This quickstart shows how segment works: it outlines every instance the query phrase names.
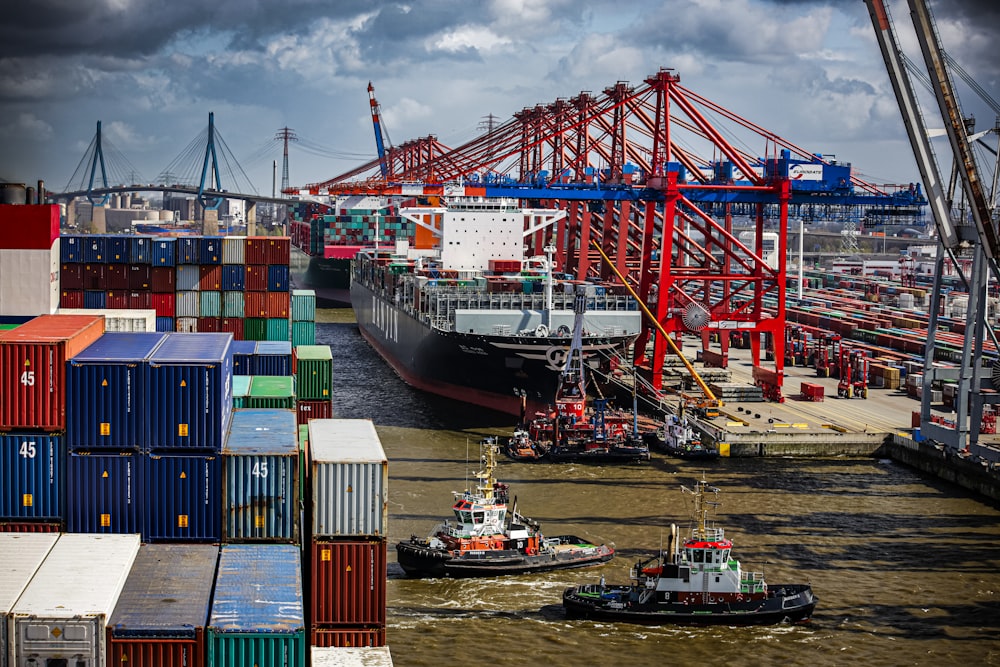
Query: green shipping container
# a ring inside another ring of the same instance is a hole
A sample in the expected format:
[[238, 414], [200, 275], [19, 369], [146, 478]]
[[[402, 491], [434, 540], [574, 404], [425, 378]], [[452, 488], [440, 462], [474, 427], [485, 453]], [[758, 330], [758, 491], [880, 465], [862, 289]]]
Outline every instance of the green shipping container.
[[256, 341], [267, 340], [267, 320], [263, 318], [244, 318], [244, 335], [242, 339]]
[[247, 403], [249, 396], [252, 376], [244, 375], [233, 375], [232, 381], [234, 408], [243, 408], [247, 407]]
[[221, 292], [217, 291], [202, 291], [200, 294], [200, 317], [221, 317]]
[[310, 468], [308, 461], [308, 438], [309, 428], [308, 423], [298, 425], [299, 463], [299, 482], [300, 486], [299, 491], [299, 498], [306, 498], [306, 490], [308, 481], [307, 476], [309, 472]]
[[265, 338], [261, 340], [274, 341], [289, 341], [290, 333], [289, 320], [282, 318], [270, 318], [266, 320]]
[[315, 345], [316, 329], [315, 322], [307, 321], [294, 321], [292, 324], [292, 338], [291, 343], [294, 348], [302, 345]]
[[294, 378], [287, 376], [252, 376], [246, 408], [272, 408], [295, 409], [295, 397]]
[[314, 321], [316, 312], [316, 298], [314, 290], [292, 290], [291, 295], [291, 312], [293, 321]]
[[296, 385], [298, 392], [298, 398], [306, 400], [328, 400], [332, 398], [332, 352], [329, 346], [323, 345], [300, 345], [295, 348], [297, 361], [296, 378]]
[[227, 291], [223, 293], [222, 317], [231, 318], [245, 318], [244, 309], [245, 301], [243, 292], [235, 291]]

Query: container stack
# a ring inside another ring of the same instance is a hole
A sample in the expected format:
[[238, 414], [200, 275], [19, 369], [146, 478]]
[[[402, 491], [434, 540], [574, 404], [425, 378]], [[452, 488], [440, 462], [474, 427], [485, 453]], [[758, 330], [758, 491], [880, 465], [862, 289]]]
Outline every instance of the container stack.
[[249, 665], [283, 665], [289, 667], [305, 667], [306, 650], [300, 553], [296, 546], [276, 544], [242, 544], [222, 546], [207, 633], [207, 666], [222, 667]]
[[88, 315], [42, 315], [12, 330], [0, 331], [0, 481], [0, 520], [4, 531], [48, 532], [61, 530], [64, 518], [63, 497], [67, 447], [67, 395], [66, 362], [104, 334], [104, 317]]
[[141, 546], [107, 627], [108, 665], [126, 665], [130, 667], [172, 667], [203, 665], [206, 652], [205, 635], [219, 552], [216, 545], [147, 544]]
[[311, 498], [307, 510], [307, 521], [311, 524], [310, 546], [307, 555], [311, 584], [308, 597], [312, 646], [324, 647], [385, 646], [386, 561], [388, 462], [373, 423], [367, 420], [314, 419], [309, 422], [310, 486]]
[[10, 612], [30, 582], [59, 537], [56, 533], [42, 534], [26, 534], [0, 533], [0, 552], [4, 558], [0, 580], [0, 666], [8, 667], [8, 655], [7, 619]]
[[291, 294], [291, 343], [293, 347], [301, 345], [314, 345], [316, 336], [316, 325], [315, 321], [316, 311], [316, 298], [314, 290], [293, 290]]
[[60, 247], [60, 273], [62, 288], [58, 301], [62, 308], [111, 309], [153, 309], [156, 314], [156, 330], [174, 332], [229, 332], [237, 339], [288, 341], [290, 325], [290, 246], [288, 237], [234, 237], [184, 236], [173, 238], [125, 235], [62, 236]]
[[295, 348], [295, 371], [297, 398], [298, 423], [305, 426], [310, 419], [329, 419], [333, 417], [332, 400], [332, 352], [330, 347], [325, 345], [300, 345]]
[[57, 205], [27, 206], [23, 205], [5, 204], [0, 206], [0, 217], [3, 221], [3, 233], [0, 237], [0, 316], [32, 316], [54, 313], [59, 304], [59, 283], [56, 279], [58, 273], [60, 249], [59, 226], [60, 211]]

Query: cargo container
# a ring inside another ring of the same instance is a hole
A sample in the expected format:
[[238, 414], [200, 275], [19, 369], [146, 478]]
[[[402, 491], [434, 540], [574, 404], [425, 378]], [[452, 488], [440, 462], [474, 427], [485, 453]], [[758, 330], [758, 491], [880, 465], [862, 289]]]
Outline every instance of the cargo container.
[[57, 533], [62, 532], [62, 522], [28, 521], [0, 521], [0, 533]]
[[291, 327], [291, 341], [293, 346], [304, 345], [314, 345], [316, 341], [316, 323], [311, 321], [293, 321]]
[[180, 317], [180, 316], [175, 319], [175, 330], [179, 333], [198, 333], [198, 317]]
[[199, 257], [201, 265], [217, 265], [222, 263], [223, 259], [223, 237], [203, 236], [200, 239]]
[[289, 326], [291, 322], [286, 318], [268, 318], [266, 321], [265, 336], [263, 340], [270, 341], [285, 341], [289, 340], [290, 330]]
[[175, 322], [173, 317], [169, 316], [158, 316], [156, 319], [156, 332], [171, 332], [175, 331]]
[[67, 366], [67, 444], [70, 451], [85, 449], [146, 449], [149, 445], [149, 424], [146, 418], [151, 397], [149, 391], [149, 358], [165, 338], [166, 334], [154, 333], [107, 333], [70, 359]]
[[64, 511], [67, 531], [71, 533], [139, 533], [142, 526], [142, 507], [139, 494], [143, 486], [140, 476], [142, 460], [140, 456], [132, 452], [119, 453], [70, 453], [66, 459], [66, 502]]
[[60, 237], [60, 262], [66, 262], [79, 263], [83, 262], [83, 246], [84, 238], [79, 236], [70, 235]]
[[64, 436], [45, 433], [0, 433], [0, 519], [62, 520], [63, 482], [66, 446]]
[[233, 408], [246, 408], [252, 376], [246, 375], [233, 375]]
[[28, 534], [6, 533], [0, 535], [0, 552], [3, 556], [3, 563], [0, 567], [0, 667], [6, 667], [8, 663], [8, 614], [15, 604], [58, 539], [57, 534]]
[[387, 537], [388, 514], [387, 509], [388, 463], [376, 430], [371, 420], [355, 419], [310, 420], [309, 425], [310, 468], [312, 515], [312, 532], [314, 537]]
[[204, 291], [200, 292], [200, 306], [199, 317], [206, 317], [221, 318], [222, 314], [222, 291]]
[[290, 263], [290, 237], [266, 237], [266, 263], [270, 265], [283, 265], [288, 266]]
[[242, 291], [224, 291], [222, 301], [222, 317], [227, 318], [238, 318], [242, 319], [245, 315], [245, 298]]
[[151, 291], [155, 293], [168, 293], [172, 295], [176, 288], [176, 277], [175, 270], [171, 267], [162, 267], [152, 266], [150, 274]]
[[245, 263], [248, 265], [264, 265], [268, 264], [268, 240], [266, 237], [253, 236], [246, 237], [245, 250]]
[[297, 290], [291, 291], [291, 313], [293, 321], [314, 321], [316, 312], [316, 298], [314, 290]]
[[223, 263], [230, 265], [239, 265], [242, 272], [242, 266], [245, 262], [245, 251], [246, 237], [240, 236], [234, 237], [225, 237], [223, 240]]
[[196, 291], [200, 290], [201, 271], [199, 265], [187, 264], [179, 264], [175, 270], [175, 282], [177, 291]]
[[105, 323], [105, 333], [114, 332], [155, 332], [155, 321], [156, 313], [154, 309], [150, 308], [104, 309], [66, 308], [60, 308], [57, 314], [76, 315], [103, 315]]
[[267, 291], [276, 292], [289, 292], [289, 267], [287, 262], [284, 264], [273, 264], [267, 267]]
[[323, 399], [332, 399], [332, 352], [329, 346], [305, 345], [300, 345], [295, 348], [296, 364], [296, 390], [298, 399], [314, 400]]
[[268, 267], [265, 265], [247, 264], [245, 268], [245, 289], [249, 291], [267, 291], [268, 279]]
[[12, 330], [0, 331], [0, 429], [28, 429], [61, 430], [65, 428], [65, 383], [66, 361], [77, 354], [99, 338], [104, 332], [104, 317], [90, 315], [42, 315]]
[[[198, 265], [200, 262], [200, 238], [196, 237], [180, 237], [176, 239], [176, 260], [179, 269], [183, 264], [191, 265]], [[197, 266], [195, 266], [195, 271], [197, 274]]]
[[261, 341], [257, 343], [254, 355], [255, 359], [252, 375], [279, 376], [292, 376], [292, 348], [290, 342], [286, 341]]
[[120, 264], [127, 264], [129, 261], [129, 240], [127, 236], [113, 235], [106, 236], [106, 247], [107, 257], [105, 261], [109, 263]]
[[181, 334], [168, 335], [150, 358], [150, 379], [152, 394], [149, 414], [151, 425], [150, 449], [181, 449], [221, 451], [232, 410], [232, 333], [203, 333], [196, 336]]
[[155, 268], [157, 266], [164, 267], [172, 267], [176, 265], [176, 256], [175, 239], [171, 238], [158, 238], [153, 241], [152, 256], [152, 264]]
[[386, 621], [386, 571], [387, 551], [385, 538], [369, 540], [335, 541], [313, 541], [311, 548], [310, 604], [311, 608], [310, 622], [315, 626], [342, 625], [384, 626]]
[[207, 624], [219, 550], [215, 545], [202, 545], [147, 544], [141, 546], [107, 628], [109, 665], [135, 667], [202, 667], [205, 663], [205, 628]]
[[148, 454], [144, 461], [144, 541], [219, 541], [221, 537], [221, 459], [218, 455], [176, 454]]
[[241, 265], [227, 265], [221, 266], [221, 289], [224, 291], [243, 291], [245, 282], [245, 268]]
[[127, 267], [127, 272], [128, 278], [127, 282], [129, 290], [151, 290], [151, 279], [152, 273], [150, 265], [146, 264], [133, 264]]
[[136, 264], [149, 265], [153, 263], [153, 256], [152, 252], [154, 239], [151, 237], [141, 237], [131, 237], [130, 242], [129, 256], [132, 264]]
[[107, 237], [102, 235], [89, 235], [82, 238], [83, 258], [84, 262], [93, 264], [96, 263], [107, 263], [107, 250], [106, 252], [107, 241]]
[[319, 647], [314, 645], [311, 651], [311, 667], [392, 667], [393, 663], [389, 647], [385, 646], [339, 647]]
[[86, 667], [103, 667], [106, 663], [106, 627], [139, 549], [140, 535], [111, 535], [63, 534], [56, 542], [10, 613], [8, 620], [8, 638], [11, 644], [12, 665], [23, 667], [30, 665]]
[[243, 319], [240, 317], [233, 317], [227, 318], [225, 317], [220, 319], [219, 330], [223, 332], [231, 333], [234, 337], [235, 340], [241, 340], [244, 338]]
[[355, 647], [383, 647], [386, 643], [386, 628], [382, 627], [373, 627], [341, 628], [337, 629], [312, 627], [310, 639], [312, 646], [325, 648], [336, 647], [340, 648]]
[[303, 400], [296, 400], [297, 417], [299, 425], [306, 425], [310, 419], [329, 419], [333, 418], [332, 402], [328, 399], [324, 400], [315, 400], [317, 399]]
[[253, 663], [265, 667], [305, 667], [305, 631], [302, 598], [302, 586], [299, 549], [293, 545], [261, 544], [259, 545], [224, 545], [221, 550], [207, 636], [208, 667], [245, 667], [248, 656], [253, 656]]
[[271, 408], [294, 409], [296, 400], [293, 377], [288, 376], [253, 375], [247, 402], [247, 408]]
[[298, 543], [299, 501], [299, 459], [295, 412], [291, 410], [269, 409], [243, 409], [234, 412], [223, 455], [224, 497], [224, 539], [229, 542], [264, 541]]
[[257, 341], [234, 341], [232, 346], [233, 354], [233, 371], [234, 375], [244, 375], [248, 376], [253, 375], [254, 365], [254, 357], [257, 345]]

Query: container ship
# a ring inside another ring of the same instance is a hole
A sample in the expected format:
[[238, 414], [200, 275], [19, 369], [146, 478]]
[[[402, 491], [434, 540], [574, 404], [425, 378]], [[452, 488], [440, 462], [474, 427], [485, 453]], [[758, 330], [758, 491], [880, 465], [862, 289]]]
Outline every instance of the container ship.
[[400, 240], [414, 241], [415, 225], [399, 216], [397, 209], [384, 198], [361, 196], [326, 196], [315, 200], [297, 202], [289, 207], [290, 228], [289, 233], [294, 247], [291, 265], [291, 280], [300, 289], [312, 289], [316, 294], [318, 306], [331, 308], [350, 307], [350, 262], [359, 251], [379, 245], [391, 245]]
[[572, 340], [575, 295], [580, 288], [587, 294], [581, 345], [586, 365], [600, 371], [609, 371], [614, 359], [621, 359], [641, 329], [641, 313], [636, 302], [617, 286], [570, 280], [554, 271], [553, 247], [542, 257], [525, 257], [523, 240], [526, 216], [558, 214], [552, 210], [540, 211], [519, 208], [515, 200], [464, 198], [439, 208], [400, 209], [400, 215], [433, 236], [427, 247], [411, 247], [406, 240], [399, 240], [393, 248], [364, 248], [354, 258], [350, 296], [361, 334], [408, 384], [428, 392], [523, 417], [551, 406]]

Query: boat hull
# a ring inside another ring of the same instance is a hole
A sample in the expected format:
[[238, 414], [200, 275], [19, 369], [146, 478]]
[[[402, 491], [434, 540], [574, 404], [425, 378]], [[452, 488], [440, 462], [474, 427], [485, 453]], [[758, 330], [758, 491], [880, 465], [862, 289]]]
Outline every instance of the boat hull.
[[568, 617], [649, 625], [724, 625], [739, 626], [805, 622], [810, 620], [818, 600], [808, 585], [771, 585], [769, 596], [762, 600], [697, 604], [658, 602], [639, 603], [635, 601], [647, 589], [635, 586], [605, 586], [594, 584], [567, 588], [563, 595], [563, 605]]
[[350, 259], [309, 256], [296, 249], [293, 253], [293, 259], [291, 267], [291, 280], [295, 289], [312, 289], [316, 295], [316, 306], [322, 308], [350, 308]]
[[554, 550], [531, 555], [515, 550], [469, 552], [464, 555], [456, 557], [446, 550], [429, 546], [427, 540], [413, 539], [396, 544], [397, 561], [408, 576], [416, 578], [465, 578], [502, 576], [590, 566], [609, 561], [614, 557], [614, 550], [604, 545], [594, 545], [575, 536], [558, 536], [559, 544]]
[[[463, 333], [435, 328], [355, 280], [351, 285], [351, 301], [362, 336], [406, 383], [419, 389], [452, 399], [523, 417], [522, 410], [530, 414], [548, 407], [556, 391], [562, 366], [571, 342], [570, 337]], [[589, 336], [584, 344], [584, 354], [595, 363], [603, 363], [617, 351], [622, 351], [635, 336], [629, 334]]]

